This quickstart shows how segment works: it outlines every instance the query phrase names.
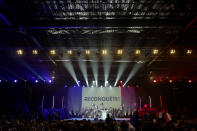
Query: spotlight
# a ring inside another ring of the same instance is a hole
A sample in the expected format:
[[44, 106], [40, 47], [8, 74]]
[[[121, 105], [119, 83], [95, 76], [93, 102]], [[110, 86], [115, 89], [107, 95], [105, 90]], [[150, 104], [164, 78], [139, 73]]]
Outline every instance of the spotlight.
[[108, 81], [105, 81], [105, 86], [109, 85], [108, 84]]
[[158, 81], [154, 79], [153, 82], [156, 83]]
[[117, 52], [118, 55], [122, 55], [123, 54], [123, 50], [122, 49], [118, 49]]
[[67, 53], [68, 55], [72, 55], [72, 50], [68, 50]]
[[170, 80], [168, 81], [171, 83], [174, 81]]
[[102, 55], [107, 55], [107, 50], [105, 49], [102, 50]]
[[190, 55], [191, 53], [192, 55], [192, 50], [188, 49], [186, 52], [186, 54]]
[[1, 80], [0, 80], [1, 83], [3, 81]]
[[35, 79], [35, 83], [38, 83], [40, 81], [36, 80]]
[[19, 81], [15, 80], [14, 79], [14, 83], [17, 83]]
[[51, 51], [50, 49], [50, 54], [52, 55], [56, 55], [56, 50], [52, 49]]
[[159, 53], [158, 49], [155, 49], [151, 52], [155, 55], [157, 55]]
[[91, 51], [90, 53], [90, 50], [85, 50], [85, 54], [88, 55], [90, 55]]
[[38, 55], [38, 50], [34, 49], [36, 50], [32, 50], [32, 54], [34, 55]]
[[21, 49], [19, 49], [15, 52], [19, 55], [23, 55], [23, 50]]
[[192, 80], [188, 80], [189, 83], [192, 83]]
[[55, 76], [50, 77], [54, 80], [55, 78]]
[[140, 55], [141, 54], [141, 50], [137, 49], [135, 52], [136, 55]]
[[49, 83], [52, 83], [52, 80], [48, 80]]
[[80, 86], [80, 81], [77, 81], [77, 85]]
[[170, 52], [171, 55], [174, 55], [176, 53], [175, 49], [171, 49]]

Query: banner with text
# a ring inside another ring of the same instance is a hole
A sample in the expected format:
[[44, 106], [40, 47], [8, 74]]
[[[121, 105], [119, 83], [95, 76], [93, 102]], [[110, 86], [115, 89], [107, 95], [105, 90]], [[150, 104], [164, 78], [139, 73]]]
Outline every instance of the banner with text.
[[121, 109], [121, 89], [117, 87], [107, 88], [94, 87], [92, 88], [83, 88], [82, 91], [82, 108], [84, 109], [91, 108], [96, 109], [113, 108], [117, 108]]

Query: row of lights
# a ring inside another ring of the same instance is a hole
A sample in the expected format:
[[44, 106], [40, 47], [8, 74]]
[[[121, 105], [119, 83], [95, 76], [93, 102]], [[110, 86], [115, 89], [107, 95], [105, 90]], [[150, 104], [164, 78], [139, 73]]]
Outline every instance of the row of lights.
[[[19, 49], [15, 52], [19, 55], [23, 55], [24, 53], [25, 52], [21, 49]], [[140, 49], [136, 49], [134, 53], [136, 54], [134, 55], [138, 55], [142, 54], [142, 51]], [[159, 54], [159, 50], [157, 49], [153, 49], [152, 52], [153, 55], [157, 55]], [[56, 51], [57, 50], [53, 49], [49, 51], [49, 54], [52, 55], [56, 55]], [[32, 54], [34, 55], [38, 55], [39, 53], [40, 52], [36, 49], [34, 49], [33, 51], [32, 49]], [[175, 55], [176, 54], [176, 50], [174, 49], [170, 49], [169, 53], [172, 55]], [[108, 50], [104, 49], [102, 51], [101, 49], [101, 53], [102, 55], [106, 55], [108, 54]], [[118, 49], [116, 53], [118, 55], [123, 55], [123, 51], [122, 49]], [[187, 55], [191, 55], [192, 54], [192, 50], [191, 49], [187, 49], [186, 52]], [[88, 55], [92, 54], [91, 53], [91, 52], [88, 48], [86, 51], [85, 49], [85, 54]], [[73, 53], [73, 51], [71, 50], [67, 50], [67, 54], [70, 55], [74, 54]]]
[[[15, 80], [12, 81], [15, 83], [17, 83], [19, 81], [15, 79]], [[39, 80], [36, 79], [34, 82], [37, 83], [39, 83]], [[52, 83], [52, 80], [49, 80], [46, 82], [51, 83]], [[2, 80], [0, 80], [0, 83], [4, 81]], [[24, 82], [27, 82], [27, 80], [24, 80]], [[6, 80], [5, 80], [6, 82], [8, 81]]]
[[[158, 81], [154, 79], [153, 82], [153, 83], [157, 83]], [[188, 80], [188, 83], [192, 83], [192, 80]], [[174, 80], [169, 80], [169, 83], [172, 83], [173, 81]]]

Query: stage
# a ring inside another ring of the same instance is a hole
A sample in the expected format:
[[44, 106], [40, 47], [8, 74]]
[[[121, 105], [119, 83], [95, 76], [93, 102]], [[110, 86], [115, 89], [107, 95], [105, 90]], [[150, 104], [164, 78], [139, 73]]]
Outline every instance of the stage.
[[[94, 119], [101, 120], [99, 119], [104, 120], [100, 118], [71, 118], [69, 119], [64, 119], [67, 120], [76, 120], [80, 121], [81, 120], [85, 120], [83, 119], [93, 121]], [[130, 121], [130, 118], [113, 118], [117, 121]]]

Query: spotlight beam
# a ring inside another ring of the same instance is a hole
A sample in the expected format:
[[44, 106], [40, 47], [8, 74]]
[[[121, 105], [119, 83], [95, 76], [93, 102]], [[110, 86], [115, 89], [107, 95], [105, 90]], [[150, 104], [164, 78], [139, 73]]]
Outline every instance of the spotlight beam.
[[123, 62], [125, 63], [120, 63], [120, 64], [117, 74], [116, 80], [114, 84], [114, 86], [116, 86], [122, 75], [126, 68], [127, 68], [128, 64], [129, 63], [127, 63]]
[[135, 64], [133, 68], [130, 72], [123, 86], [124, 86], [132, 79], [142, 66], [143, 64], [142, 63], [138, 64], [139, 63]]
[[42, 77], [29, 65], [23, 60], [21, 59], [16, 59], [21, 63], [22, 63], [24, 67], [25, 67], [35, 75], [44, 82], [46, 80], [42, 79], [44, 78]]
[[92, 60], [93, 60], [95, 61], [91, 61], [91, 66], [94, 78], [96, 82], [96, 86], [98, 86], [98, 59], [95, 54], [93, 54], [90, 56]]
[[[84, 78], [87, 86], [89, 87], [89, 83], [88, 82], [87, 66], [86, 66], [86, 62], [82, 60], [82, 58], [81, 57], [78, 60], [79, 67], [81, 71]], [[82, 60], [82, 61], [81, 60]]]
[[112, 59], [110, 53], [108, 56], [104, 57], [104, 66], [103, 64], [104, 72], [104, 83], [105, 81], [104, 85], [108, 80], [108, 79], [111, 67]]
[[[76, 75], [76, 73], [75, 73], [73, 65], [71, 61], [69, 60], [70, 61], [65, 61], [67, 62], [63, 61], [63, 64], [69, 73], [77, 84], [78, 85], [79, 85]], [[67, 59], [70, 59], [67, 57], [66, 55]]]
[[11, 70], [5, 67], [0, 65], [0, 69], [2, 69], [11, 75], [12, 75], [17, 78], [20, 79], [25, 80], [23, 78], [12, 71], [9, 71]]

